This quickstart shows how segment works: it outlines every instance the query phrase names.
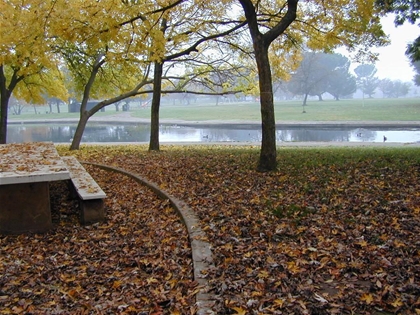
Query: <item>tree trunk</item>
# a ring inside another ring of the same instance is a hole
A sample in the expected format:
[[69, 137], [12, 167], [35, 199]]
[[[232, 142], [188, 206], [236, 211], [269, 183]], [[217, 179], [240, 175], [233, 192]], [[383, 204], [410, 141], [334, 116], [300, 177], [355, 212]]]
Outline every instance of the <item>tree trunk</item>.
[[80, 143], [87, 123], [90, 116], [88, 111], [83, 111], [81, 113], [79, 121], [70, 147], [70, 150], [79, 150], [80, 147]]
[[7, 140], [7, 131], [8, 111], [8, 105], [10, 97], [10, 93], [9, 92], [2, 84], [1, 89], [1, 93], [0, 102], [1, 102], [0, 109], [0, 144], [5, 144]]
[[303, 102], [303, 106], [306, 106], [307, 103], [308, 93], [305, 93]]
[[159, 115], [161, 96], [161, 91], [163, 68], [163, 62], [154, 62], [154, 72], [153, 93], [151, 107], [151, 130], [149, 147], [149, 151], [160, 151], [159, 142]]
[[58, 101], [56, 103], [57, 111], [58, 115], [60, 112], [60, 102]]
[[256, 8], [251, 0], [238, 0], [243, 8], [248, 25], [253, 44], [254, 51], [258, 69], [259, 80], [262, 127], [262, 143], [258, 168], [259, 171], [271, 171], [277, 168], [276, 136], [276, 131], [274, 109], [272, 80], [270, 64], [268, 53], [269, 46], [275, 39], [283, 33], [296, 18], [298, 0], [288, 0], [286, 13], [277, 24], [264, 34], [259, 31], [259, 26]]
[[305, 93], [304, 98], [302, 105], [302, 113], [306, 113], [305, 108], [305, 107], [307, 104], [308, 93]]
[[263, 38], [257, 39], [254, 39], [254, 46], [255, 56], [257, 63], [259, 79], [260, 99], [262, 126], [262, 139], [260, 155], [258, 166], [258, 171], [271, 171], [277, 168], [276, 134], [274, 107], [271, 69], [270, 66], [268, 52], [268, 46], [265, 45]]
[[0, 144], [6, 144], [7, 140], [7, 134], [8, 112], [8, 107], [10, 98], [13, 90], [21, 79], [16, 76], [17, 70], [14, 72], [10, 81], [9, 87], [7, 87], [6, 77], [5, 77], [3, 65], [0, 65]]
[[101, 67], [105, 62], [104, 54], [99, 54], [93, 67], [90, 74], [88, 81], [85, 86], [81, 105], [80, 110], [80, 119], [77, 126], [70, 148], [70, 150], [79, 150], [81, 140], [88, 120], [99, 108], [93, 108], [90, 112], [86, 110], [87, 106], [87, 103], [89, 99], [90, 92], [96, 78], [97, 73]]

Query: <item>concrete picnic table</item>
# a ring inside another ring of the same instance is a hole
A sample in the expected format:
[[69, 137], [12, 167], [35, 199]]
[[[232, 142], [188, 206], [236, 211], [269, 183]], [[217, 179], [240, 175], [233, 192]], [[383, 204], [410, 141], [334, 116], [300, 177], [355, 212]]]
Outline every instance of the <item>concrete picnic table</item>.
[[70, 179], [70, 174], [66, 166], [61, 158], [52, 142], [33, 142], [29, 143], [20, 143], [4, 144], [0, 145], [0, 233], [11, 233], [15, 234], [29, 232], [44, 232], [48, 230], [52, 227], [51, 211], [50, 205], [49, 182], [54, 181]]

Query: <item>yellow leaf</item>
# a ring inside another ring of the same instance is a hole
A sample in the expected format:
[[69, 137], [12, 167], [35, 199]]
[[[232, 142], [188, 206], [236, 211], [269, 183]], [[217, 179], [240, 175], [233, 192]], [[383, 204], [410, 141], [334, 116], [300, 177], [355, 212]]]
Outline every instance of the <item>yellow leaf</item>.
[[398, 298], [392, 303], [390, 304], [394, 307], [397, 308], [404, 305], [404, 303]]
[[151, 277], [146, 280], [148, 284], [149, 285], [155, 283], [156, 283], [160, 282], [156, 279], [152, 277]]
[[300, 268], [298, 267], [294, 261], [292, 261], [287, 263], [287, 268], [291, 273], [295, 274], [300, 272]]
[[114, 281], [112, 286], [114, 289], [118, 289], [122, 284], [122, 282], [118, 280]]
[[282, 307], [283, 307], [285, 300], [281, 299], [276, 299], [273, 301], [275, 305], [281, 308]]
[[374, 299], [372, 294], [368, 293], [364, 293], [361, 297], [361, 301], [367, 302], [366, 303], [366, 304], [370, 304], [372, 303]]
[[360, 245], [361, 247], [365, 247], [369, 244], [364, 240], [362, 240], [354, 244]]
[[264, 279], [269, 277], [269, 273], [265, 270], [261, 270], [258, 274], [258, 277]]

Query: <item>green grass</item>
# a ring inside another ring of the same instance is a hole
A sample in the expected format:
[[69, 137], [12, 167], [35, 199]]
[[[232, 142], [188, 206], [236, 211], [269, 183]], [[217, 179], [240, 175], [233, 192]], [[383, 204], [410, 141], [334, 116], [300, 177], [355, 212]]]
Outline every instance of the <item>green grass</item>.
[[[315, 101], [309, 101], [305, 109], [306, 113], [302, 113], [302, 101], [289, 101], [275, 102], [275, 113], [277, 122], [288, 121], [416, 121], [420, 120], [420, 98], [404, 98], [402, 99], [358, 99], [334, 101], [335, 100]], [[241, 102], [243, 103], [213, 104], [195, 104], [180, 106], [162, 105], [160, 111], [160, 119], [168, 119], [192, 121], [219, 120], [238, 120], [253, 121], [257, 122], [261, 120], [260, 109], [259, 103], [255, 102]], [[36, 115], [31, 111], [18, 116], [10, 115], [10, 120], [19, 119], [36, 119], [79, 118], [79, 113], [68, 113], [38, 114]], [[143, 109], [135, 108], [130, 111], [133, 117], [146, 119], [150, 119], [150, 108]], [[111, 105], [103, 112], [96, 113], [94, 117], [113, 115], [123, 112], [116, 112], [115, 107]], [[45, 110], [40, 110], [40, 112], [45, 112]]]
[[[275, 102], [275, 109], [276, 121], [343, 121], [348, 120], [361, 121], [365, 120], [380, 121], [401, 121], [420, 120], [420, 99], [370, 99], [368, 100], [349, 100], [337, 101], [329, 100], [320, 102], [311, 100], [305, 108], [306, 113], [302, 113], [302, 106], [301, 102], [295, 101]], [[260, 121], [260, 108], [258, 103], [241, 103], [239, 104], [231, 104], [199, 106], [169, 107], [162, 107], [160, 114], [161, 119], [199, 120], [241, 120]], [[149, 117], [149, 113], [144, 111], [133, 112], [133, 116], [145, 118]]]
[[[69, 118], [73, 119], [77, 119], [81, 116], [80, 115], [79, 113], [72, 113], [64, 112], [58, 113], [44, 114], [46, 113], [40, 114], [36, 114], [35, 115], [33, 111], [26, 111], [19, 115], [10, 115], [9, 113], [9, 119], [12, 120], [33, 120], [40, 119], [38, 120], [53, 119], [67, 119]], [[100, 112], [95, 113], [95, 117], [102, 116], [106, 116], [115, 115], [115, 111], [113, 110], [114, 111]]]
[[420, 99], [367, 99], [363, 100], [342, 100], [340, 101], [328, 100], [320, 102], [311, 100], [305, 108], [306, 113], [302, 114], [302, 108], [301, 104], [297, 102], [289, 103], [279, 103], [276, 107], [276, 116], [277, 120], [299, 120], [328, 121], [345, 120], [366, 121], [370, 120], [375, 121], [388, 121], [399, 120], [403, 121], [416, 120], [420, 120]]

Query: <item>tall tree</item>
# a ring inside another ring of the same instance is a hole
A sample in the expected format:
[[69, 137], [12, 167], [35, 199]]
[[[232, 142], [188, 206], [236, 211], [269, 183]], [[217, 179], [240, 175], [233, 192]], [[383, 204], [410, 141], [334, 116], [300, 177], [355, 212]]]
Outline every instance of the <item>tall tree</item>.
[[378, 87], [381, 91], [383, 95], [383, 97], [389, 98], [392, 97], [392, 92], [394, 85], [393, 81], [387, 78], [385, 79], [380, 80]]
[[394, 97], [394, 98], [403, 97], [407, 95], [410, 89], [411, 84], [407, 82], [403, 82], [399, 80], [395, 81], [393, 81], [389, 79], [382, 79], [384, 80], [380, 80], [379, 87], [379, 88], [382, 92], [384, 96], [385, 97], [389, 98]]
[[260, 100], [261, 107], [262, 127], [262, 140], [260, 156], [258, 167], [259, 171], [268, 171], [275, 170], [277, 166], [276, 135], [273, 95], [272, 78], [269, 56], [269, 48], [272, 42], [279, 36], [284, 33], [289, 26], [294, 22], [297, 16], [298, 0], [288, 0], [286, 12], [267, 32], [263, 33], [260, 30], [257, 12], [258, 8], [251, 0], [239, 0], [244, 12], [248, 25], [252, 41], [259, 78]]
[[[247, 23], [228, 19], [225, 12], [220, 10], [216, 2], [201, 2], [199, 7], [194, 1], [184, 1], [181, 3], [164, 12], [160, 29], [161, 37], [161, 43], [165, 48], [165, 55], [154, 62], [153, 95], [151, 109], [151, 133], [150, 137], [149, 150], [159, 150], [159, 116], [160, 102], [162, 90], [162, 81], [165, 65], [170, 64], [169, 68], [180, 64], [199, 67], [206, 65], [211, 69], [212, 58], [209, 54], [203, 53], [210, 46], [209, 42], [232, 34], [244, 27]], [[190, 81], [185, 78], [182, 90], [172, 89], [169, 92], [187, 92], [186, 83]]]
[[288, 84], [289, 91], [296, 95], [303, 95], [303, 112], [305, 112], [305, 107], [307, 103], [307, 99], [309, 95], [313, 96], [316, 95], [321, 96], [325, 91], [327, 79], [329, 73], [322, 61], [323, 57], [323, 53], [307, 52], [303, 54], [302, 61], [296, 71], [292, 74], [290, 82]]
[[357, 67], [354, 70], [357, 76], [357, 82], [359, 87], [362, 91], [364, 95], [368, 95], [369, 98], [372, 98], [375, 93], [376, 88], [378, 87], [380, 82], [379, 80], [375, 75], [377, 71], [376, 67], [372, 64], [362, 64]]
[[306, 106], [307, 97], [316, 95], [321, 99], [322, 94], [328, 92], [334, 96], [337, 100], [341, 96], [350, 94], [354, 92], [351, 83], [351, 76], [349, 72], [350, 61], [345, 57], [339, 54], [331, 54], [311, 52], [307, 52], [303, 54], [303, 59], [296, 71], [292, 75], [288, 87], [291, 92], [295, 94], [304, 95], [303, 106]]
[[[81, 101], [80, 112], [80, 117], [70, 149], [78, 149], [82, 138], [83, 133], [89, 118], [104, 107], [127, 98], [137, 95], [141, 89], [152, 83], [148, 77], [151, 61], [149, 56], [152, 49], [151, 40], [160, 34], [154, 30], [157, 22], [155, 13], [163, 8], [159, 6], [155, 6], [153, 1], [124, 1], [106, 0], [96, 3], [63, 0], [55, 9], [54, 29], [57, 37], [55, 48], [65, 61], [69, 74], [73, 78], [71, 89], [83, 96], [75, 97]], [[86, 106], [90, 98], [99, 99], [105, 99], [89, 109]], [[160, 47], [156, 44], [153, 48], [154, 53], [159, 55]]]
[[276, 169], [277, 164], [276, 157], [275, 121], [273, 100], [272, 77], [269, 54], [269, 49], [273, 42], [275, 48], [279, 48], [287, 52], [300, 45], [308, 47], [313, 50], [331, 51], [335, 46], [344, 45], [353, 51], [357, 50], [359, 55], [368, 53], [370, 46], [385, 44], [384, 36], [374, 5], [374, 0], [364, 1], [346, 1], [342, 0], [328, 1], [318, 0], [301, 2], [294, 0], [272, 2], [245, 0], [238, 0], [242, 8], [247, 21], [251, 37], [258, 71], [262, 126], [262, 141], [258, 169], [262, 171], [268, 171]]
[[351, 63], [349, 59], [343, 55], [337, 54], [332, 55], [339, 60], [339, 64], [334, 68], [328, 78], [327, 92], [333, 96], [335, 100], [339, 100], [341, 96], [342, 97], [349, 96], [356, 92], [357, 88], [357, 84], [356, 77], [349, 71]]
[[44, 103], [44, 95], [54, 96], [64, 100], [67, 96], [62, 75], [58, 67], [58, 60], [56, 56], [51, 50], [52, 39], [49, 32], [50, 13], [55, 3], [36, 0], [29, 0], [23, 1], [11, 0], [2, 2], [0, 11], [1, 19], [0, 36], [1, 40], [0, 51], [0, 143], [6, 143], [7, 138], [8, 105], [12, 94], [18, 99], [23, 99], [28, 102], [37, 103]]
[[[182, 57], [198, 51], [198, 46], [214, 38], [223, 36], [246, 24], [234, 21], [210, 22], [214, 25], [210, 28], [206, 20], [215, 20], [215, 16], [208, 13], [208, 5], [215, 13], [214, 3], [204, 4], [198, 7], [192, 2], [180, 0], [166, 3], [126, 1], [115, 6], [110, 5], [116, 0], [109, 0], [93, 5], [88, 3], [77, 10], [83, 14], [61, 35], [66, 41], [57, 47], [67, 62], [69, 68], [78, 85], [74, 90], [83, 91], [80, 112], [80, 119], [70, 149], [78, 149], [88, 119], [100, 109], [117, 101], [142, 93], [152, 93], [150, 150], [159, 150], [159, 117], [160, 97], [163, 92], [162, 88], [163, 76], [165, 63], [171, 62], [170, 68]], [[67, 41], [66, 35], [73, 32], [74, 28], [82, 28], [84, 25], [91, 25], [87, 32]], [[89, 98], [96, 95], [97, 98], [107, 98], [88, 110], [86, 106]], [[219, 23], [224, 26], [231, 24], [235, 26], [220, 32], [213, 27]], [[134, 77], [142, 77], [142, 81], [133, 83]], [[150, 68], [153, 75], [149, 78]], [[189, 57], [190, 62], [196, 57]], [[214, 30], [210, 34], [207, 29]], [[170, 92], [176, 92], [173, 88]]]

